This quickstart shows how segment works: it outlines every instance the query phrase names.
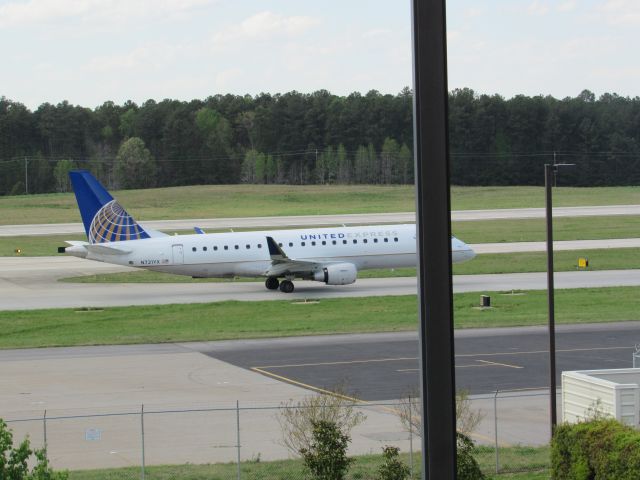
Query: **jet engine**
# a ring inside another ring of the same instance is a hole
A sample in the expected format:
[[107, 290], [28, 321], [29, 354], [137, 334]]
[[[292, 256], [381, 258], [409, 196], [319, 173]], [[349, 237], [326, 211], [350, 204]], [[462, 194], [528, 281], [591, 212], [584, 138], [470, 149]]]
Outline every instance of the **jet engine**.
[[343, 285], [355, 283], [357, 276], [357, 270], [354, 264], [348, 263], [340, 263], [338, 264], [332, 264], [325, 267], [320, 271], [316, 272], [314, 275], [314, 280], [322, 282], [328, 285]]

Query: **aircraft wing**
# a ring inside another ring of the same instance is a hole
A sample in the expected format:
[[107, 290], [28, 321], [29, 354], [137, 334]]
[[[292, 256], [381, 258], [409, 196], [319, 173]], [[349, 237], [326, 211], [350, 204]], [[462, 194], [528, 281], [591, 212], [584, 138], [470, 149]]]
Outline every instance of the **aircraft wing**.
[[312, 261], [290, 259], [275, 240], [271, 237], [267, 236], [267, 243], [272, 262], [272, 266], [264, 274], [268, 276], [278, 276], [287, 273], [313, 273], [321, 270], [327, 264], [326, 262], [320, 263]]
[[267, 241], [272, 264], [270, 268], [265, 272], [265, 275], [274, 277], [292, 275], [297, 275], [305, 278], [323, 282], [329, 285], [345, 285], [355, 283], [357, 275], [357, 270], [355, 265], [347, 262], [325, 261], [319, 262], [315, 261], [297, 260], [289, 258], [279, 245], [273, 238], [268, 236]]

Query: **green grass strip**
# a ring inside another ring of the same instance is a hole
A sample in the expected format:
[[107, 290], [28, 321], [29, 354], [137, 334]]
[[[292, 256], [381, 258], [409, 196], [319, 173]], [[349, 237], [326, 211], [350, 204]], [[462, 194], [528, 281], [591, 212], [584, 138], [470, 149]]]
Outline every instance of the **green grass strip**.
[[[533, 241], [546, 241], [546, 225], [544, 217], [536, 219], [508, 220], [495, 220], [456, 222], [452, 222], [452, 232], [459, 238], [467, 243], [491, 243]], [[560, 217], [554, 218], [554, 241], [576, 240], [626, 238], [638, 238], [640, 230], [640, 216], [596, 216], [592, 217]]]
[[[255, 302], [232, 301], [201, 304], [160, 305], [104, 308], [95, 310], [79, 309], [55, 309], [0, 312], [0, 348], [18, 348], [59, 346], [156, 343], [351, 333], [405, 331], [415, 330], [417, 326], [417, 301], [414, 295], [407, 296], [333, 299], [304, 303], [282, 300]], [[492, 296], [492, 309], [479, 310], [479, 293], [460, 293], [454, 295], [455, 328], [520, 326], [545, 324], [547, 317], [546, 291], [530, 291], [505, 294], [494, 292], [484, 292]], [[556, 322], [561, 323], [581, 323], [640, 320], [637, 302], [640, 292], [638, 287], [556, 290]]]
[[[513, 447], [500, 449], [500, 458], [512, 464], [520, 470], [533, 470], [533, 471], [500, 475], [491, 475], [495, 470], [495, 451], [491, 448], [481, 447], [476, 456], [482, 470], [492, 479], [540, 480], [550, 478], [547, 471], [534, 471], [549, 468], [549, 447]], [[145, 469], [145, 478], [152, 480], [204, 480], [237, 478], [237, 463], [231, 462], [199, 465], [192, 464], [178, 465], [150, 466]], [[302, 479], [308, 476], [300, 459], [294, 459], [274, 461], [260, 461], [258, 456], [257, 460], [240, 462], [241, 478], [246, 480], [269, 479]], [[70, 471], [69, 480], [128, 480], [140, 476], [140, 467]], [[378, 469], [383, 460], [381, 455], [371, 455], [354, 456], [354, 461], [346, 475], [347, 480], [357, 480], [378, 478]], [[414, 478], [420, 478], [421, 468], [421, 454], [415, 451], [413, 459], [414, 469]], [[409, 455], [402, 451], [399, 458], [407, 465], [409, 464]]]
[[[209, 185], [140, 190], [132, 190], [111, 192], [135, 219], [143, 220], [298, 215], [396, 212], [413, 211], [415, 207], [415, 190], [413, 186], [329, 185]], [[1, 224], [25, 224], [79, 222], [80, 218], [74, 196], [70, 193], [0, 197], [0, 209], [3, 213]], [[451, 192], [452, 208], [456, 210], [510, 208], [544, 207], [544, 187], [454, 187]], [[640, 187], [603, 187], [581, 188], [559, 187], [554, 189], [554, 206], [566, 206], [640, 204]]]

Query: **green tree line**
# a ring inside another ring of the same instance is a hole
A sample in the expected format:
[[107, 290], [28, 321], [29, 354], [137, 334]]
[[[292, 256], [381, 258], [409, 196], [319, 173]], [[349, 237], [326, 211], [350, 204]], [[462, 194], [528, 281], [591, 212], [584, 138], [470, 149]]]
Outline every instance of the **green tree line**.
[[[140, 105], [129, 101], [120, 106], [110, 101], [92, 109], [63, 102], [56, 105], [44, 103], [33, 112], [20, 103], [0, 96], [0, 195], [62, 191], [69, 189], [66, 173], [70, 168], [88, 168], [111, 188], [137, 188], [199, 184], [257, 183], [324, 184], [337, 183], [400, 184], [413, 182], [412, 92], [407, 87], [395, 96], [374, 91], [338, 96], [322, 90], [308, 94], [296, 92], [250, 96], [218, 95], [188, 102], [167, 99], [159, 102], [149, 100]], [[452, 159], [452, 183], [462, 185], [537, 185], [543, 181], [542, 165], [553, 161], [579, 164], [563, 175], [563, 182], [574, 185], [627, 185], [640, 183], [640, 99], [607, 94], [598, 97], [586, 90], [573, 98], [556, 99], [549, 96], [517, 96], [507, 100], [499, 95], [479, 95], [469, 88], [451, 91], [449, 102], [449, 130]]]

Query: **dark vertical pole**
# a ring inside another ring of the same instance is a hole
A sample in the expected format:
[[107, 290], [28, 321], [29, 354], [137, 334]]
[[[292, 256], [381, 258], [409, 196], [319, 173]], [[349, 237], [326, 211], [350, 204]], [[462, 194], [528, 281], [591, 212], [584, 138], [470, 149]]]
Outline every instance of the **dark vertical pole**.
[[552, 187], [556, 169], [556, 165], [545, 164], [546, 221], [547, 233], [547, 279], [548, 303], [549, 354], [550, 394], [550, 412], [551, 434], [553, 435], [557, 421], [556, 396], [556, 384], [555, 331], [554, 290], [554, 269], [553, 246], [552, 193]]
[[423, 416], [423, 478], [435, 480], [456, 479], [455, 391], [452, 304], [450, 203], [449, 193], [448, 106], [446, 51], [445, 0], [412, 0], [414, 61], [414, 146], [416, 181], [417, 237], [418, 261], [422, 412]]

